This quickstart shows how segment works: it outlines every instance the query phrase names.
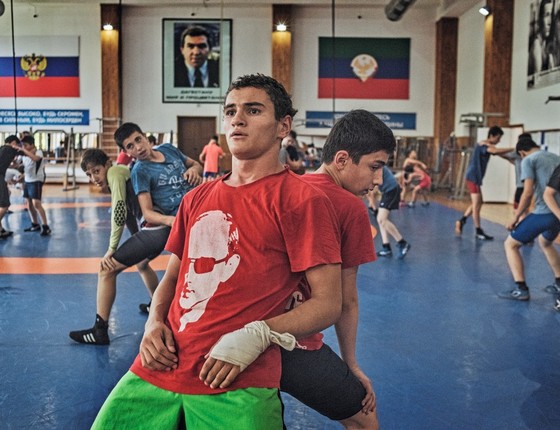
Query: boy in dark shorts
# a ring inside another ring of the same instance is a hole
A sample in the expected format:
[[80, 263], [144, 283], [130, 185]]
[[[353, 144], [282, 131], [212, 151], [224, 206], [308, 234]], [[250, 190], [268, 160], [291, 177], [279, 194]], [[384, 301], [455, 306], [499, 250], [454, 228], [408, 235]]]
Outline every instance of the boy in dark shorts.
[[[530, 139], [523, 139], [517, 143], [516, 150], [522, 158], [522, 172], [521, 179], [524, 185], [524, 190], [513, 220], [507, 227], [511, 232], [504, 244], [507, 260], [516, 285], [514, 289], [498, 294], [499, 298], [521, 301], [526, 301], [530, 299], [529, 289], [526, 283], [523, 261], [520, 251], [521, 246], [539, 237], [539, 244], [555, 276], [555, 286], [560, 286], [560, 257], [554, 245], [555, 240], [560, 232], [560, 221], [551, 211], [543, 199], [545, 189], [554, 171], [560, 163], [560, 156], [546, 151], [542, 151], [536, 143]], [[521, 215], [530, 207], [533, 197], [535, 202], [533, 211], [519, 222]]]
[[16, 156], [21, 153], [19, 146], [19, 139], [14, 134], [6, 138], [3, 145], [0, 148], [0, 239], [6, 239], [14, 233], [4, 229], [2, 225], [2, 220], [8, 211], [10, 204], [10, 193], [5, 179], [6, 171]]
[[47, 217], [46, 212], [42, 204], [42, 193], [45, 180], [44, 160], [42, 151], [36, 148], [34, 138], [30, 135], [26, 135], [21, 140], [22, 146], [21, 150], [23, 153], [22, 162], [24, 170], [24, 184], [23, 197], [26, 199], [29, 215], [31, 219], [31, 226], [23, 230], [26, 232], [40, 232], [40, 236], [48, 236], [52, 233], [47, 221]]
[[[122, 244], [110, 255], [104, 256], [98, 276], [97, 303], [97, 313], [94, 325], [91, 329], [71, 331], [69, 335], [72, 340], [81, 343], [99, 345], [109, 344], [108, 323], [110, 313], [116, 294], [116, 279], [118, 274], [127, 268], [139, 264], [145, 268], [148, 261], [158, 256], [164, 248], [182, 197], [188, 191], [201, 182], [202, 167], [199, 163], [187, 157], [169, 143], [153, 148], [138, 125], [131, 123], [125, 123], [115, 131], [115, 139], [118, 145], [137, 160], [131, 172], [131, 181], [138, 200], [144, 221], [141, 230]], [[146, 268], [144, 281], [150, 290], [157, 285], [157, 277], [154, 272]]]
[[[332, 201], [338, 220], [341, 239], [342, 274], [342, 294], [343, 308], [341, 316], [335, 325], [342, 359], [327, 345], [322, 342], [322, 333], [298, 340], [298, 347], [291, 351], [282, 349], [282, 376], [280, 388], [305, 404], [331, 419], [340, 421], [343, 426], [354, 429], [378, 429], [375, 395], [371, 381], [359, 367], [355, 353], [358, 319], [358, 294], [356, 280], [359, 265], [376, 260], [373, 240], [363, 237], [370, 229], [369, 216], [361, 198], [369, 191], [381, 183], [383, 167], [395, 148], [395, 139], [390, 129], [374, 115], [364, 110], [353, 110], [337, 121], [327, 137], [322, 153], [323, 163], [316, 172], [301, 176], [304, 181], [324, 192]], [[295, 308], [309, 297], [308, 284], [303, 282], [288, 303], [287, 310]]]
[[[550, 210], [556, 217], [560, 221], [560, 165], [554, 171], [546, 187], [543, 195], [543, 199]], [[546, 291], [555, 295], [554, 309], [560, 312], [560, 278], [556, 278], [554, 283], [545, 287], [545, 291]]]
[[383, 249], [377, 252], [377, 256], [390, 257], [393, 255], [390, 242], [390, 236], [397, 242], [398, 252], [398, 258], [403, 259], [409, 251], [411, 246], [403, 237], [396, 226], [390, 219], [390, 212], [393, 210], [398, 210], [400, 206], [400, 202], [401, 188], [398, 183], [396, 178], [388, 167], [384, 165], [383, 170], [383, 182], [378, 188], [381, 195], [381, 200], [377, 209], [376, 202], [371, 190], [367, 195], [370, 206], [375, 213], [382, 239]]

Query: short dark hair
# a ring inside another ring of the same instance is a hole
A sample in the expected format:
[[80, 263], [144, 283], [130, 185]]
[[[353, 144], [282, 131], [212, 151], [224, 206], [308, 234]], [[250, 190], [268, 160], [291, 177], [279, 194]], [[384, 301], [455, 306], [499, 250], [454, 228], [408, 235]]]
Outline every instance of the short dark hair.
[[518, 136], [518, 141], [524, 139], [532, 139], [532, 135], [529, 133], [523, 133]]
[[539, 145], [531, 139], [529, 138], [524, 138], [526, 139], [521, 139], [517, 142], [516, 147], [516, 151], [519, 155], [520, 151], [529, 151], [534, 148], [539, 148]]
[[383, 151], [390, 154], [396, 149], [396, 142], [393, 133], [389, 127], [373, 114], [365, 110], [358, 109], [351, 111], [336, 121], [333, 127], [329, 133], [324, 144], [322, 154], [322, 162], [327, 163], [332, 162], [337, 151], [342, 150], [346, 150], [355, 164], [359, 163], [361, 157], [374, 152]]
[[30, 135], [25, 135], [21, 140], [22, 143], [26, 143], [30, 145], [35, 145], [35, 139]]
[[274, 105], [275, 113], [275, 119], [280, 120], [287, 115], [294, 117], [297, 112], [297, 110], [293, 108], [291, 98], [282, 84], [273, 78], [259, 73], [257, 74], [246, 75], [236, 78], [230, 85], [225, 95], [224, 102], [231, 91], [249, 87], [263, 89], [268, 95]]
[[125, 139], [126, 139], [135, 132], [137, 132], [143, 135], [144, 134], [140, 127], [134, 123], [128, 122], [123, 124], [115, 131], [114, 136], [115, 141], [121, 149], [125, 150], [123, 143]]
[[16, 135], [9, 135], [9, 136], [5, 138], [4, 143], [7, 144], [8, 144], [14, 141], [19, 145], [20, 144], [20, 140], [19, 139]]
[[103, 150], [94, 148], [90, 148], [85, 150], [81, 158], [80, 166], [84, 172], [88, 169], [88, 165], [97, 166], [105, 166], [109, 158]]
[[181, 35], [181, 47], [183, 47], [187, 36], [196, 37], [201, 36], [205, 36], [208, 44], [208, 48], [210, 49], [212, 47], [209, 32], [204, 28], [200, 26], [190, 26], [183, 31]]
[[157, 143], [157, 141], [154, 135], [151, 135], [147, 137], [148, 141], [153, 145], [156, 145]]
[[502, 129], [498, 126], [491, 126], [488, 132], [488, 137], [495, 136], [502, 136], [504, 133]]

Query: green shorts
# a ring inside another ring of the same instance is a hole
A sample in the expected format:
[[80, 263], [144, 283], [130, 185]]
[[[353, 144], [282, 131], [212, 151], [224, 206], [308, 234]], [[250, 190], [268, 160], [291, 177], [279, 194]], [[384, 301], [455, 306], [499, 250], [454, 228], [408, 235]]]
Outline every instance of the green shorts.
[[241, 430], [283, 429], [282, 406], [278, 390], [270, 388], [253, 388], [239, 389], [223, 393], [207, 395], [193, 395], [173, 393], [150, 384], [129, 371], [125, 374], [112, 391], [101, 408], [92, 426], [94, 430], [125, 429], [141, 430], [146, 429], [178, 429], [199, 430], [221, 429]]

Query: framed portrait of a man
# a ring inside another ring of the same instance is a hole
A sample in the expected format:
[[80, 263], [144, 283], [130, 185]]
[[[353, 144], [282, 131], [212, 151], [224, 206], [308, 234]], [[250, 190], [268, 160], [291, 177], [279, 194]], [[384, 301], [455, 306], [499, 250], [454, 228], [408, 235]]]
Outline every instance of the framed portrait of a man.
[[221, 103], [223, 95], [231, 82], [231, 20], [189, 19], [166, 19], [163, 22], [163, 103]]

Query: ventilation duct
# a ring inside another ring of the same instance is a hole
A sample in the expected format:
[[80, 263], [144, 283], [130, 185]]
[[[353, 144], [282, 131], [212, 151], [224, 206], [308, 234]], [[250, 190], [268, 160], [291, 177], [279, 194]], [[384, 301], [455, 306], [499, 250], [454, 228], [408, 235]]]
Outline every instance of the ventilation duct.
[[402, 16], [406, 11], [416, 0], [391, 0], [389, 4], [385, 8], [385, 13], [388, 19], [392, 21], [396, 21], [400, 20]]

